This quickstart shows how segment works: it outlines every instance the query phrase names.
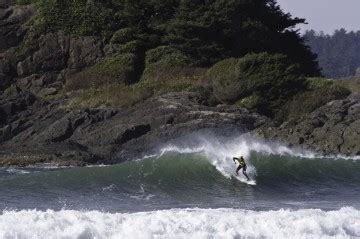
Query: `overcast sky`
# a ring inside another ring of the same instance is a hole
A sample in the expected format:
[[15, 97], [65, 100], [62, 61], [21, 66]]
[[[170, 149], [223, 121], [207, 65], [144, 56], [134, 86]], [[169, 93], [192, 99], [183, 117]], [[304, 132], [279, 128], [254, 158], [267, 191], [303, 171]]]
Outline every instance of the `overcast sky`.
[[309, 24], [300, 26], [302, 30], [309, 29], [313, 29], [317, 31], [323, 31], [330, 34], [334, 32], [334, 30], [341, 28], [345, 28], [347, 30], [360, 30], [360, 0], [277, 0], [283, 10], [290, 13], [296, 17], [305, 18]]

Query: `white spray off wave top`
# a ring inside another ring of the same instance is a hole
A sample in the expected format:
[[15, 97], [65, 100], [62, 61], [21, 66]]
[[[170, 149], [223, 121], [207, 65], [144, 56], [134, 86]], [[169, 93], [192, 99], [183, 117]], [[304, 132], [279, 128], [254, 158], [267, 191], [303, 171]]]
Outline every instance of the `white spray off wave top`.
[[[195, 136], [197, 139], [184, 144], [183, 139], [180, 144], [176, 143], [172, 143], [165, 146], [160, 150], [160, 156], [170, 152], [185, 153], [204, 153], [211, 164], [213, 164], [219, 172], [221, 172], [224, 176], [229, 177], [234, 174], [236, 166], [234, 164], [233, 157], [238, 157], [243, 156], [245, 159], [248, 166], [247, 172], [251, 178], [255, 179], [256, 175], [256, 168], [252, 165], [250, 156], [251, 152], [263, 153], [263, 154], [284, 156], [284, 155], [302, 158], [305, 159], [324, 158], [324, 156], [310, 151], [287, 147], [279, 143], [272, 143], [253, 138], [246, 134], [238, 137], [227, 138], [223, 138], [212, 135], [192, 135], [193, 140]], [[359, 160], [355, 157], [349, 157], [338, 155], [336, 156], [327, 156], [326, 158], [353, 160]], [[245, 177], [240, 175], [241, 181], [245, 180]]]

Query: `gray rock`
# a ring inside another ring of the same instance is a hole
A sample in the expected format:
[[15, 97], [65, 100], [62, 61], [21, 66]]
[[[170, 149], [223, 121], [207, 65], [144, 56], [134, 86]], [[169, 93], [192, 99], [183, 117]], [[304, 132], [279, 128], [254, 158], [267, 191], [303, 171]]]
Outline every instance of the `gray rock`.
[[55, 88], [44, 88], [40, 90], [37, 95], [40, 97], [44, 97], [52, 95], [54, 95], [59, 91]]
[[39, 97], [42, 97], [56, 94], [63, 86], [62, 82], [56, 82], [56, 74], [47, 73], [45, 74], [34, 74], [24, 78], [17, 79], [16, 82], [16, 86], [22, 90], [23, 91], [28, 91], [35, 95]]
[[32, 85], [32, 81], [39, 79], [39, 75], [33, 74], [35, 75], [31, 75], [27, 77], [18, 79], [16, 82], [16, 86], [20, 88], [23, 92], [24, 91], [30, 90], [30, 89]]
[[[11, 151], [15, 153], [32, 155], [36, 154], [47, 155], [57, 161], [76, 160], [76, 164], [80, 162], [85, 163], [115, 163], [140, 157], [145, 154], [153, 151], [158, 145], [174, 138], [179, 137], [204, 129], [212, 129], [221, 131], [228, 128], [243, 133], [248, 132], [259, 126], [269, 122], [266, 117], [251, 113], [244, 109], [232, 106], [210, 107], [201, 105], [202, 100], [199, 94], [193, 93], [173, 93], [149, 99], [131, 108], [119, 112], [110, 110], [88, 110], [66, 111], [54, 105], [43, 104], [40, 100], [32, 105], [28, 105], [20, 111], [20, 109], [11, 112], [4, 123], [17, 129], [0, 144], [0, 151], [4, 152]], [[22, 121], [18, 121], [20, 116]], [[79, 154], [83, 155], [78, 158]]]
[[55, 122], [49, 126], [41, 133], [36, 137], [35, 136], [35, 141], [39, 142], [43, 142], [47, 143], [52, 142], [57, 142], [65, 140], [71, 136], [73, 132], [73, 130], [70, 119], [66, 116], [65, 117]]
[[33, 54], [33, 61], [36, 66], [37, 71], [43, 72], [50, 71], [59, 71], [65, 68], [66, 66], [70, 43], [70, 37], [66, 35], [62, 32], [55, 33], [51, 33], [44, 35], [46, 36], [41, 37], [39, 45], [39, 50]]
[[24, 61], [19, 62], [17, 65], [17, 72], [18, 76], [22, 77], [31, 75], [32, 74], [36, 72], [36, 65], [33, 61], [31, 57], [27, 57]]
[[12, 69], [10, 64], [6, 59], [0, 58], [0, 91], [5, 89], [10, 85], [12, 78], [13, 80], [14, 74], [12, 71]]
[[17, 46], [22, 40], [27, 30], [26, 22], [33, 16], [34, 12], [32, 5], [24, 6], [11, 7], [7, 8], [9, 4], [9, 1], [3, 1], [2, 5], [5, 9], [0, 12], [0, 53], [11, 47]]
[[360, 94], [354, 94], [343, 100], [333, 101], [309, 114], [297, 119], [286, 122], [278, 128], [262, 128], [257, 130], [255, 133], [267, 139], [273, 141], [279, 141], [292, 146], [299, 146], [308, 150], [318, 151], [328, 155], [339, 154], [351, 156], [360, 155]]
[[10, 6], [10, 5], [14, 3], [14, 0], [0, 0], [0, 8], [6, 8]]
[[93, 65], [99, 58], [103, 56], [102, 47], [102, 46], [101, 42], [94, 38], [95, 37], [88, 36], [86, 37], [71, 38], [70, 43], [70, 49], [68, 63], [67, 63], [69, 68], [72, 69], [80, 69], [89, 66]]

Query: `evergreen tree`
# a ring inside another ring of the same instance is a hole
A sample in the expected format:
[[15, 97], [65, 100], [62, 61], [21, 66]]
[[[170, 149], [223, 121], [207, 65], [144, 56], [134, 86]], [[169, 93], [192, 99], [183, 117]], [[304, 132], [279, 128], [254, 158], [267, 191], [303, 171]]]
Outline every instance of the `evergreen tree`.
[[161, 46], [168, 46], [181, 51], [193, 61], [190, 65], [208, 67], [223, 59], [231, 57], [241, 57], [249, 53], [259, 53], [264, 52], [284, 54], [299, 64], [305, 75], [313, 76], [319, 74], [319, 71], [315, 56], [304, 43], [304, 40], [294, 28], [297, 24], [304, 23], [304, 19], [294, 18], [289, 14], [283, 12], [275, 0], [91, 0], [33, 0], [36, 4], [38, 11], [37, 23], [42, 31], [52, 31], [63, 30], [69, 33], [84, 35], [99, 35], [109, 40], [115, 32], [131, 32], [134, 41], [142, 42], [143, 57], [146, 51]]
[[311, 47], [312, 51], [318, 55], [319, 64], [322, 69], [322, 73], [327, 77], [338, 78], [356, 75], [356, 71], [360, 66], [360, 31], [356, 32], [348, 32], [344, 29], [340, 29], [335, 31], [333, 35], [328, 35], [321, 32], [318, 33], [312, 30], [306, 32], [304, 36], [307, 40], [307, 44]]

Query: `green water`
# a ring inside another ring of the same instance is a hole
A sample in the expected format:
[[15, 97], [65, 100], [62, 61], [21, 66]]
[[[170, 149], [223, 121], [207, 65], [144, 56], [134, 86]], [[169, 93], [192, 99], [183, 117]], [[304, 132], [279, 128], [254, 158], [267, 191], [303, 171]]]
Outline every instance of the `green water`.
[[[122, 212], [144, 211], [158, 209], [198, 207], [203, 208], [241, 208], [259, 210], [264, 210], [286, 208], [310, 208], [337, 209], [347, 205], [359, 207], [360, 189], [360, 162], [355, 160], [327, 159], [306, 159], [297, 157], [269, 155], [258, 153], [252, 153], [248, 165], [255, 170], [249, 172], [250, 176], [256, 181], [257, 186], [250, 186], [228, 176], [227, 172], [215, 167], [216, 163], [202, 153], [183, 154], [179, 153], [168, 153], [160, 157], [122, 163], [118, 165], [102, 167], [56, 169], [48, 169], [43, 167], [19, 169], [11, 168], [2, 168], [0, 172], [0, 209], [53, 209], [100, 210]], [[229, 167], [235, 171], [236, 165], [230, 163]]]

